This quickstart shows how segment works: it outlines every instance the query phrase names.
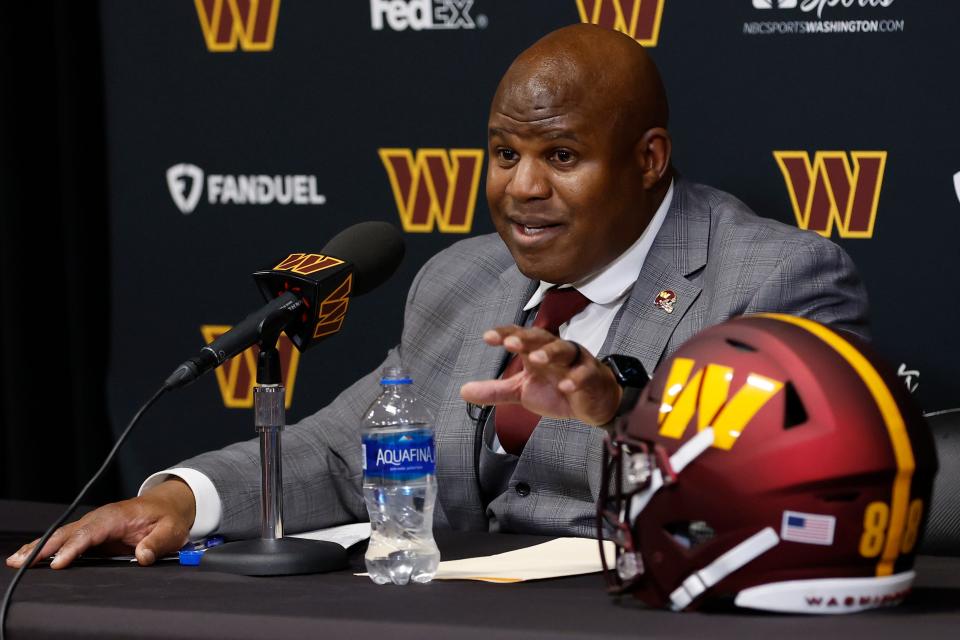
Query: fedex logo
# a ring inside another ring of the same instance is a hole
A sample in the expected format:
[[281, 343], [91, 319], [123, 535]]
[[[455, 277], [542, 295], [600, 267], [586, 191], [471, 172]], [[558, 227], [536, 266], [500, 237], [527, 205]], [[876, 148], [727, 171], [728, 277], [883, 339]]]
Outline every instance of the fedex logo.
[[371, 16], [371, 26], [374, 31], [382, 31], [385, 24], [393, 31], [403, 31], [409, 28], [415, 31], [437, 29], [472, 29], [485, 26], [487, 21], [486, 16], [480, 15], [475, 22], [470, 11], [475, 0], [370, 0]]

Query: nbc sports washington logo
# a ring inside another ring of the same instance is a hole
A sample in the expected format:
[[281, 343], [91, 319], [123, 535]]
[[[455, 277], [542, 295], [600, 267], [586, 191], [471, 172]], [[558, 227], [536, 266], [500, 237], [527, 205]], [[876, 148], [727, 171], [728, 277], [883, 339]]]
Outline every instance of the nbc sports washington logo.
[[[254, 405], [253, 390], [256, 380], [257, 358], [260, 350], [254, 346], [233, 357], [214, 370], [222, 401], [227, 408], [235, 408], [248, 409]], [[280, 356], [282, 379], [285, 385], [285, 407], [289, 410], [292, 401], [300, 354], [286, 335], [281, 334], [277, 347]], [[231, 329], [231, 325], [202, 325], [200, 330], [207, 345]]]
[[483, 161], [484, 149], [452, 149], [424, 148], [414, 151], [408, 148], [380, 148], [378, 152], [387, 174], [403, 228], [408, 232], [432, 232], [435, 228], [444, 233], [467, 233], [471, 231]]
[[656, 47], [658, 39], [665, 0], [575, 0], [581, 22], [594, 24], [619, 31], [629, 36], [645, 47]]
[[774, 151], [773, 155], [784, 177], [790, 201], [798, 226], [829, 238], [835, 228], [840, 238], [869, 238], [873, 235], [887, 155], [887, 151], [816, 151], [812, 159], [806, 151]]
[[242, 51], [251, 52], [269, 51], [273, 49], [280, 4], [280, 0], [194, 0], [201, 28], [207, 48], [212, 52], [234, 52], [239, 47]]
[[180, 163], [167, 168], [166, 181], [171, 198], [178, 209], [185, 215], [192, 213], [200, 202], [205, 185], [208, 205], [267, 205], [271, 204], [290, 205], [324, 205], [327, 197], [317, 191], [317, 177], [313, 175], [267, 175], [263, 174], [249, 175], [211, 174], [205, 176], [201, 167], [188, 163]]

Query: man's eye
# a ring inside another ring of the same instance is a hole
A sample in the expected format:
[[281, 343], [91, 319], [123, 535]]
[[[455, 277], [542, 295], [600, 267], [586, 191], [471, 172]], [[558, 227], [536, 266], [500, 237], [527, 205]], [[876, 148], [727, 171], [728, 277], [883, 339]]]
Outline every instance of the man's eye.
[[497, 155], [499, 159], [505, 162], [513, 162], [516, 158], [516, 153], [511, 149], [502, 148], [497, 150]]
[[575, 158], [574, 154], [570, 150], [564, 149], [559, 149], [554, 151], [551, 155], [553, 160], [561, 164], [569, 164], [573, 162]]

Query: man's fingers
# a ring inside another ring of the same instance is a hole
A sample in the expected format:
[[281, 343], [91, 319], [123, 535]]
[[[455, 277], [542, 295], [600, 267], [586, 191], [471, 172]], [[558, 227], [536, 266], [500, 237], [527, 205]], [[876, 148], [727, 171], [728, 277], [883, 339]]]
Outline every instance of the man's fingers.
[[576, 343], [568, 340], [554, 339], [529, 354], [529, 361], [537, 365], [549, 365], [563, 367], [570, 367], [579, 364], [589, 355], [585, 350]]
[[[33, 562], [35, 564], [55, 553], [60, 547], [68, 536], [74, 525], [67, 525], [57, 529], [45, 545], [43, 550], [37, 554]], [[24, 545], [15, 553], [6, 559], [7, 566], [14, 568], [19, 568], [27, 559], [34, 548], [39, 542], [39, 538]]]
[[595, 366], [585, 365], [572, 368], [566, 378], [558, 383], [557, 389], [569, 397], [570, 403], [579, 419], [589, 424], [602, 424], [613, 418], [620, 401], [621, 390], [611, 372], [605, 366]]
[[505, 380], [492, 380], [468, 382], [461, 387], [461, 397], [468, 402], [483, 405], [489, 405], [520, 401], [520, 388], [509, 379]]
[[101, 518], [93, 517], [89, 518], [85, 517], [73, 525], [71, 530], [57, 550], [50, 547], [49, 543], [41, 553], [44, 557], [55, 551], [55, 555], [50, 565], [53, 569], [66, 568], [78, 557], [88, 549], [99, 545], [108, 539], [110, 530]]
[[188, 539], [188, 531], [181, 526], [177, 525], [173, 519], [165, 518], [158, 523], [136, 546], [135, 555], [139, 564], [145, 566], [153, 564], [157, 559], [181, 549]]

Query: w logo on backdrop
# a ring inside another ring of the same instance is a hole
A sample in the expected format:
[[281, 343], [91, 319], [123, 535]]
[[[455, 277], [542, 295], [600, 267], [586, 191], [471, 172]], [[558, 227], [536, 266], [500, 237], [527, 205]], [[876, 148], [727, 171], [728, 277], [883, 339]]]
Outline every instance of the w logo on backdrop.
[[714, 447], [728, 451], [761, 408], [784, 386], [782, 382], [753, 373], [748, 375], [743, 385], [730, 397], [731, 383], [734, 379], [734, 369], [718, 364], [710, 364], [694, 372], [695, 360], [677, 357], [673, 361], [664, 390], [659, 415], [660, 435], [678, 439], [683, 438], [696, 413], [698, 432], [710, 426], [714, 431]]
[[238, 46], [244, 51], [252, 52], [273, 50], [280, 0], [194, 0], [207, 48], [212, 52], [234, 52]]
[[869, 238], [873, 235], [880, 193], [887, 156], [887, 151], [819, 151], [815, 153], [812, 162], [808, 153], [803, 151], [773, 151], [774, 156], [783, 174], [797, 223], [800, 228], [814, 231], [829, 238], [835, 226], [841, 238]]
[[594, 24], [619, 31], [629, 36], [645, 47], [653, 47], [657, 45], [663, 9], [665, 0], [575, 0], [581, 22]]
[[484, 153], [483, 149], [449, 149], [426, 148], [417, 150], [415, 155], [410, 148], [380, 148], [378, 152], [387, 173], [404, 230], [408, 232], [432, 232], [436, 226], [442, 233], [467, 233], [471, 231]]
[[[253, 390], [256, 380], [256, 371], [259, 349], [254, 346], [228, 360], [214, 370], [223, 402], [227, 408], [253, 408]], [[290, 409], [300, 354], [286, 335], [281, 334], [277, 347], [281, 362], [281, 372], [285, 387], [285, 408]], [[229, 325], [201, 325], [201, 334], [208, 345], [233, 327]]]

